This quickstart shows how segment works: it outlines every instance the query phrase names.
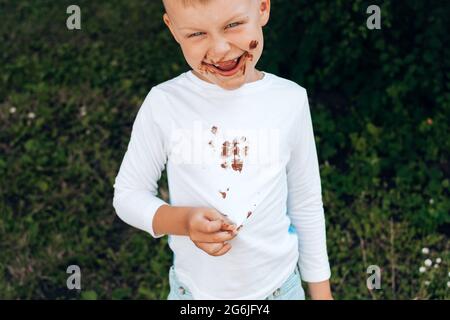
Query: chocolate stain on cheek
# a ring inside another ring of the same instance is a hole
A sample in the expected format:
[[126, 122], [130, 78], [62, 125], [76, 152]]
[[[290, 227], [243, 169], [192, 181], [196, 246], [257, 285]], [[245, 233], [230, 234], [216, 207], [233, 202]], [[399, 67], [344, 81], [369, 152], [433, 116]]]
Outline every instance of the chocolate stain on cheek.
[[257, 40], [252, 40], [249, 45], [249, 49], [252, 50], [254, 50], [258, 45], [259, 44]]

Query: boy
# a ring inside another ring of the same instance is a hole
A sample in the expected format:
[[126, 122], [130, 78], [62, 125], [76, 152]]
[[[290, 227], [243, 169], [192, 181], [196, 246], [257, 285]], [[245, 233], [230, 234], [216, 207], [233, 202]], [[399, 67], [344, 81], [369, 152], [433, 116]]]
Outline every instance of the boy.
[[[270, 0], [163, 0], [166, 11], [163, 19], [192, 69], [151, 89], [137, 115], [133, 127], [130, 142], [114, 184], [115, 191], [113, 205], [119, 217], [127, 223], [149, 233], [156, 239], [169, 234], [169, 245], [174, 254], [173, 266], [169, 270], [170, 290], [169, 299], [305, 299], [300, 277], [308, 283], [311, 299], [332, 299], [329, 281], [330, 276], [319, 170], [311, 118], [306, 90], [293, 82], [254, 68], [263, 51], [263, 27], [269, 22]], [[166, 164], [171, 205], [157, 197], [157, 183]]]

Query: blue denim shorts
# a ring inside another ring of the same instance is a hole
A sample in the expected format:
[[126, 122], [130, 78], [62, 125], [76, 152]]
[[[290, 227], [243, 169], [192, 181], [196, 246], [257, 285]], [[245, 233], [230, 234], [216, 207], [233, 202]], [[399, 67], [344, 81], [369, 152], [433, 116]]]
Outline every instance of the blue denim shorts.
[[[265, 300], [305, 300], [305, 293], [302, 286], [301, 282], [300, 273], [297, 265], [294, 271], [282, 285], [265, 298]], [[179, 280], [175, 273], [174, 266], [171, 266], [169, 272], [169, 277], [170, 291], [167, 300], [194, 300], [192, 295], [188, 287], [179, 281]]]

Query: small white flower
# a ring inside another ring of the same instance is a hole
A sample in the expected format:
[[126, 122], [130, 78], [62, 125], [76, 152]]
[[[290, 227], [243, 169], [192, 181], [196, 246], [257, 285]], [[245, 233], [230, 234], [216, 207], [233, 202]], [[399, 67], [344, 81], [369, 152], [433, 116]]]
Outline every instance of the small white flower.
[[434, 202], [434, 200], [432, 197], [429, 201], [429, 202], [431, 206]]
[[428, 254], [429, 253], [429, 249], [425, 247], [423, 248], [422, 249], [422, 253], [424, 254]]
[[439, 256], [437, 259], [436, 257], [436, 263], [439, 264], [443, 261], [442, 260]]
[[449, 287], [450, 289], [450, 281], [447, 282], [447, 287]]
[[16, 108], [15, 107], [11, 107], [9, 110], [10, 113], [13, 114], [16, 112]]
[[450, 271], [448, 274], [448, 277], [450, 277]]
[[424, 281], [424, 283], [427, 287], [428, 286], [430, 285], [430, 281]]
[[86, 111], [86, 106], [82, 106], [80, 109], [80, 114], [83, 118], [85, 116], [87, 112]]
[[36, 117], [35, 113], [31, 112], [29, 112], [27, 116], [29, 117], [27, 118], [34, 119]]
[[429, 267], [432, 266], [432, 260], [430, 259], [426, 259], [424, 262], [425, 266]]
[[426, 267], [422, 266], [419, 268], [419, 272], [422, 273], [424, 273], [426, 271]]
[[440, 265], [436, 264], [435, 263], [434, 268], [438, 268], [439, 266]]

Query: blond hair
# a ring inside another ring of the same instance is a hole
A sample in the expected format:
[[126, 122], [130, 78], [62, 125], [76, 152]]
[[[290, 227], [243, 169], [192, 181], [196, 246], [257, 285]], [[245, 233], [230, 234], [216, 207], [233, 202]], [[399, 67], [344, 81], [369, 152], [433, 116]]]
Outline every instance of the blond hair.
[[[206, 4], [212, 0], [174, 0], [176, 1], [179, 3], [180, 3], [184, 6], [182, 7], [195, 6], [196, 4], [200, 4], [202, 5]], [[162, 2], [166, 11], [167, 11], [166, 6], [166, 2], [169, 0], [162, 0]]]

